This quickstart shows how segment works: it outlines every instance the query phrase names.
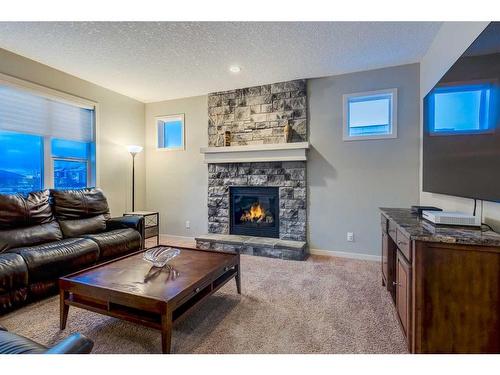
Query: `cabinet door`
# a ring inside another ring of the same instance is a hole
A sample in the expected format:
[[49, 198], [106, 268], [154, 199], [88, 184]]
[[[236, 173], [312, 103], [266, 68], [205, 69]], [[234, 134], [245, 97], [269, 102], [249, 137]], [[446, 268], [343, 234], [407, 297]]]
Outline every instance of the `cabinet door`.
[[383, 283], [387, 284], [388, 282], [388, 250], [389, 252], [388, 245], [388, 237], [387, 233], [383, 232], [382, 233], [382, 269]]
[[410, 325], [411, 290], [411, 270], [409, 265], [402, 254], [398, 251], [396, 266], [396, 301], [397, 311], [404, 331], [408, 340], [409, 338], [408, 332]]

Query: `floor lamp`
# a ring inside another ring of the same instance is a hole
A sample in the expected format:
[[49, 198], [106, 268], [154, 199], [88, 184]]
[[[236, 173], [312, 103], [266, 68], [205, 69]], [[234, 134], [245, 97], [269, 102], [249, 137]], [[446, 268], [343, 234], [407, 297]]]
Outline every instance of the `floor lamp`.
[[143, 150], [143, 146], [132, 145], [128, 145], [127, 148], [129, 152], [132, 156], [132, 212], [136, 211], [135, 210], [135, 156]]

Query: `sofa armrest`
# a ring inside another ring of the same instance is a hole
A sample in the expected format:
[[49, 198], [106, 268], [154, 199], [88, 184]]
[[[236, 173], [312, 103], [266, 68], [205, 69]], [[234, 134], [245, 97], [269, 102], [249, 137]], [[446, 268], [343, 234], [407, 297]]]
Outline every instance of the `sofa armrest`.
[[51, 348], [46, 351], [45, 354], [86, 354], [90, 353], [93, 347], [93, 341], [78, 333], [75, 333], [60, 342]]
[[121, 229], [131, 228], [136, 230], [140, 232], [141, 236], [143, 235], [144, 223], [144, 217], [140, 216], [124, 216], [122, 217], [118, 217], [112, 218], [106, 221], [106, 230], [110, 230]]

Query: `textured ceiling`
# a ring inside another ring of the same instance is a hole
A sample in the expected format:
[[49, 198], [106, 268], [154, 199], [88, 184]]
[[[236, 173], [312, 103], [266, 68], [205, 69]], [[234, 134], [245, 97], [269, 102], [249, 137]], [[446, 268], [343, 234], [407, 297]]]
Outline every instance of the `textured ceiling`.
[[[214, 22], [210, 23], [192, 22], [0, 22], [0, 47], [14, 52], [141, 101], [150, 102], [205, 94], [212, 92], [300, 78], [318, 77], [418, 62], [425, 53], [441, 25], [439, 22], [305, 22]], [[239, 74], [230, 73], [228, 69], [233, 63], [242, 67]]]

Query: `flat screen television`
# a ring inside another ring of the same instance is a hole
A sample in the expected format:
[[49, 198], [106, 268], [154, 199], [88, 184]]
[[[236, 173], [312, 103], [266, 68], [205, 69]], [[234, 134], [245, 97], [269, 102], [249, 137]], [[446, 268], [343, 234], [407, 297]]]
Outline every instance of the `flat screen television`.
[[500, 202], [500, 27], [500, 22], [492, 22], [486, 28], [424, 98], [423, 157], [423, 191], [428, 192], [492, 201]]

